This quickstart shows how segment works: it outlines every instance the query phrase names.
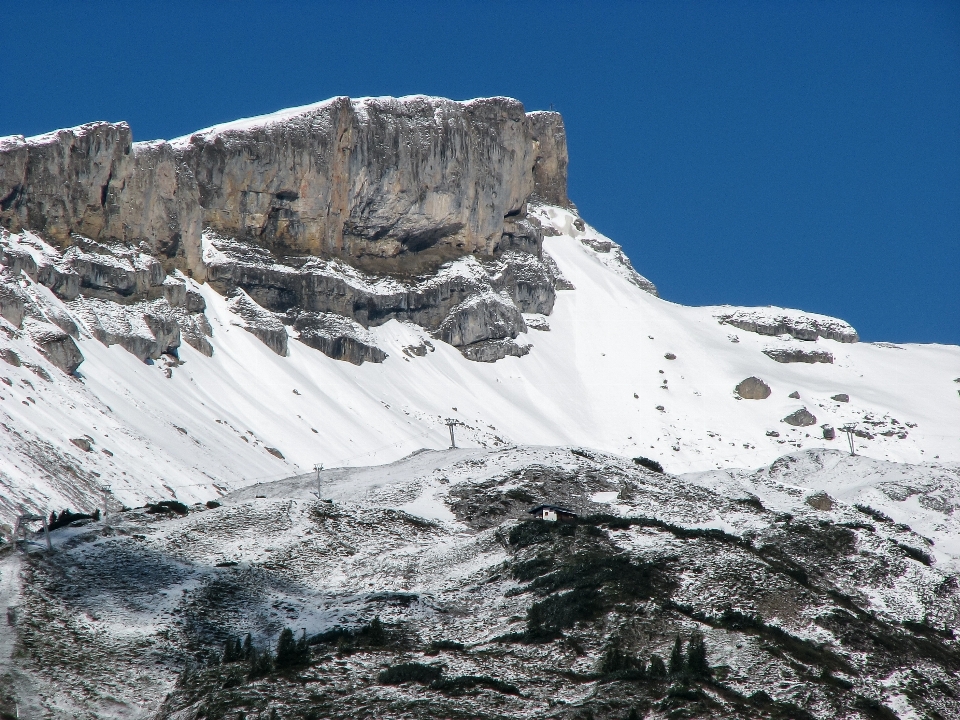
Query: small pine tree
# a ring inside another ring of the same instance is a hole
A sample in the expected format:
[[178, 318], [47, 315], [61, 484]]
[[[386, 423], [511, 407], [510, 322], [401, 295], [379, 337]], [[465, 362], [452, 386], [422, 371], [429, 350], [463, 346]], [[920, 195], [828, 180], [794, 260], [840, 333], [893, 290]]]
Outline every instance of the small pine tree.
[[684, 658], [682, 641], [678, 633], [669, 660], [669, 675], [674, 676], [682, 674], [684, 670]]
[[310, 647], [309, 646], [305, 629], [304, 629], [300, 638], [297, 642], [297, 658], [299, 664], [309, 664], [311, 655]]
[[248, 675], [251, 679], [265, 676], [270, 673], [273, 668], [273, 659], [269, 651], [258, 652], [255, 648], [251, 648], [250, 663], [250, 669]]
[[244, 653], [242, 645], [238, 636], [235, 640], [233, 651], [233, 655], [236, 662], [237, 661], [244, 659]]
[[291, 628], [285, 628], [279, 635], [276, 651], [276, 664], [277, 668], [285, 668], [292, 667], [298, 664], [298, 654], [296, 641]]
[[242, 656], [244, 660], [249, 660], [253, 652], [253, 647], [251, 634], [249, 632], [245, 638], [242, 647]]
[[640, 720], [640, 717], [636, 709], [637, 708], [631, 708], [630, 712], [628, 715], [626, 720]]
[[688, 644], [687, 659], [687, 667], [691, 676], [701, 678], [705, 678], [710, 676], [711, 672], [707, 657], [707, 653], [703, 634], [699, 632], [692, 633]]
[[376, 616], [369, 625], [366, 632], [368, 644], [375, 646], [382, 646], [386, 640], [386, 631], [378, 615]]
[[48, 522], [48, 527], [53, 528], [57, 521], [57, 515], [55, 511], [51, 511], [51, 513]]
[[234, 646], [233, 640], [228, 638], [225, 643], [222, 659], [222, 664], [228, 664], [234, 662], [238, 659], [234, 651], [235, 647]]
[[658, 655], [655, 654], [651, 655], [648, 672], [648, 676], [651, 680], [658, 681], [664, 679], [667, 675], [667, 669], [662, 658]]

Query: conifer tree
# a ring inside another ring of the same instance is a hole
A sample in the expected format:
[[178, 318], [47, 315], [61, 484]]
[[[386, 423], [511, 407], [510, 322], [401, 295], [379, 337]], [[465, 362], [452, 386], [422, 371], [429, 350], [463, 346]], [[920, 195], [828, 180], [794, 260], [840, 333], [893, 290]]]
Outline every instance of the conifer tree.
[[276, 664], [277, 668], [285, 668], [292, 667], [298, 664], [298, 654], [296, 641], [291, 628], [285, 628], [279, 635], [276, 651]]
[[691, 676], [702, 678], [708, 677], [711, 673], [707, 657], [707, 653], [703, 634], [699, 632], [692, 633], [688, 644], [687, 659], [687, 667]]
[[244, 660], [249, 660], [253, 651], [252, 638], [250, 633], [248, 633], [245, 638], [242, 647], [242, 656]]
[[662, 658], [658, 655], [654, 654], [651, 655], [648, 673], [649, 678], [656, 681], [661, 680], [667, 676], [667, 669]]
[[234, 644], [233, 654], [235, 661], [239, 660], [244, 659], [244, 653], [239, 636], [235, 640], [235, 646]]
[[669, 674], [672, 676], [683, 674], [685, 667], [682, 641], [679, 632], [676, 637], [669, 661]]
[[297, 658], [299, 664], [309, 664], [311, 654], [305, 628], [302, 632], [301, 638], [297, 642]]
[[376, 646], [380, 646], [384, 644], [386, 639], [386, 632], [378, 615], [371, 622], [367, 629], [367, 639], [370, 645]]
[[234, 652], [234, 644], [232, 639], [228, 638], [225, 643], [222, 659], [222, 664], [228, 664], [234, 662], [238, 659]]

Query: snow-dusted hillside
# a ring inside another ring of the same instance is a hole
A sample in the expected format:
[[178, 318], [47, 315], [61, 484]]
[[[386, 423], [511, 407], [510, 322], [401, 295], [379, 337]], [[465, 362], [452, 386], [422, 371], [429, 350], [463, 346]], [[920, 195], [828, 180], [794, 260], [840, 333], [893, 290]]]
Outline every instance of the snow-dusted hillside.
[[[954, 508], [960, 498], [960, 473], [814, 450], [795, 452], [754, 473], [697, 473], [678, 477], [649, 471], [630, 460], [574, 446], [423, 451], [386, 466], [324, 470], [318, 486], [312, 474], [235, 491], [215, 506], [182, 508], [182, 514], [134, 511], [53, 531], [54, 553], [45, 554], [39, 537], [21, 552], [0, 552], [0, 594], [20, 650], [0, 641], [0, 710], [19, 698], [21, 717], [157, 718], [320, 717], [606, 718], [621, 720], [634, 708], [644, 717], [793, 718], [953, 717], [958, 710], [960, 656], [952, 629], [960, 617]], [[273, 648], [284, 626], [310, 637], [311, 661], [259, 678], [247, 661], [217, 663], [225, 643], [250, 634], [255, 648]], [[710, 675], [658, 677], [647, 663], [654, 654], [666, 661], [676, 637], [704, 634]], [[543, 501], [559, 503], [581, 514], [577, 525], [529, 520], [528, 507]], [[380, 672], [407, 662], [433, 667], [437, 677], [396, 686]]]
[[[179, 362], [166, 356], [148, 365], [118, 345], [107, 347], [92, 337], [75, 303], [62, 303], [47, 289], [23, 276], [20, 282], [46, 312], [72, 315], [81, 331], [77, 343], [85, 359], [76, 377], [66, 376], [35, 350], [28, 333], [8, 328], [0, 343], [27, 364], [0, 364], [0, 514], [9, 524], [21, 505], [34, 510], [91, 510], [100, 503], [100, 486], [110, 485], [116, 502], [131, 506], [158, 499], [206, 500], [251, 483], [294, 475], [320, 464], [329, 467], [385, 463], [419, 449], [448, 446], [447, 418], [457, 420], [457, 444], [467, 447], [574, 443], [628, 456], [657, 458], [671, 472], [758, 466], [799, 448], [848, 448], [845, 434], [824, 440], [821, 424], [857, 423], [856, 452], [880, 460], [950, 464], [960, 460], [960, 347], [848, 342], [763, 335], [730, 324], [736, 307], [687, 308], [656, 297], [614, 244], [566, 210], [543, 205], [531, 210], [545, 228], [544, 249], [573, 289], [559, 290], [551, 316], [526, 315], [527, 332], [515, 342], [532, 346], [528, 354], [491, 363], [473, 362], [417, 325], [393, 320], [368, 330], [386, 361], [355, 366], [290, 339], [288, 356], [279, 356], [245, 328], [226, 300], [207, 285], [184, 281], [203, 296], [212, 330], [212, 358], [183, 344]], [[791, 321], [800, 336], [812, 326], [833, 334], [850, 327], [839, 321], [773, 308], [744, 311], [732, 322], [768, 318], [770, 327]], [[740, 399], [734, 388], [751, 375], [763, 380], [772, 392], [765, 400]], [[830, 353], [834, 362], [777, 362], [766, 352]], [[792, 427], [781, 420], [804, 407], [817, 418], [811, 426]], [[41, 241], [26, 232], [8, 237], [40, 254]], [[89, 452], [70, 441], [87, 438]], [[849, 402], [830, 399], [844, 393]]]

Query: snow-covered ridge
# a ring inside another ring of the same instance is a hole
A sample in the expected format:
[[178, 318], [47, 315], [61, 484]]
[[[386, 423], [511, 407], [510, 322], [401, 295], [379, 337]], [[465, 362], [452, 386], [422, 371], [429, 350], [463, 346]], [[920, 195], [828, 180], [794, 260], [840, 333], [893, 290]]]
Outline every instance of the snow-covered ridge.
[[[149, 365], [121, 346], [105, 347], [80, 308], [94, 306], [94, 298], [66, 303], [27, 276], [4, 275], [5, 286], [34, 294], [38, 319], [62, 334], [50, 317], [79, 328], [75, 341], [84, 358], [77, 377], [67, 376], [44, 355], [26, 330], [4, 321], [0, 343], [9, 361], [0, 365], [0, 479], [4, 521], [10, 524], [20, 508], [90, 510], [100, 502], [102, 485], [112, 485], [114, 502], [133, 506], [149, 499], [204, 500], [259, 480], [291, 475], [314, 465], [367, 465], [392, 460], [422, 447], [444, 447], [449, 441], [446, 418], [456, 419], [458, 445], [495, 448], [510, 443], [581, 444], [625, 455], [655, 457], [673, 472], [759, 466], [789, 452], [821, 447], [845, 450], [848, 438], [838, 429], [853, 422], [857, 454], [882, 460], [937, 463], [960, 460], [959, 349], [951, 346], [898, 346], [773, 338], [718, 323], [715, 309], [674, 305], [640, 289], [632, 271], [580, 240], [591, 229], [577, 230], [572, 212], [555, 207], [540, 216], [546, 231], [544, 258], [573, 290], [557, 290], [546, 332], [521, 329], [515, 340], [524, 357], [491, 347], [502, 359], [493, 364], [473, 362], [420, 326], [394, 319], [365, 328], [308, 316], [300, 326], [275, 324], [276, 338], [287, 343], [287, 356], [278, 355], [248, 330], [229, 299], [207, 285], [183, 278], [170, 298], [183, 304], [173, 317], [185, 339], [188, 326], [210, 345], [212, 358], [182, 342], [176, 359], [159, 353]], [[28, 233], [4, 235], [4, 273], [23, 266], [25, 254], [53, 269], [59, 252]], [[330, 340], [328, 326], [359, 343], [348, 350], [357, 360], [374, 347], [387, 357], [358, 366], [333, 359], [305, 341], [314, 332], [317, 345]], [[830, 352], [833, 364], [780, 363], [763, 354], [771, 346]], [[733, 388], [750, 376], [760, 377], [772, 390], [766, 400], [741, 400]], [[377, 290], [383, 288], [358, 271], [345, 269], [337, 282]], [[804, 407], [815, 419], [814, 426], [794, 427], [782, 420]], [[479, 273], [482, 267], [472, 257], [450, 268], [456, 275]], [[85, 453], [71, 440], [88, 437], [93, 450]], [[835, 427], [834, 439], [825, 439], [820, 425]], [[324, 265], [324, 271], [338, 276], [336, 263]], [[127, 304], [123, 313], [147, 311]]]

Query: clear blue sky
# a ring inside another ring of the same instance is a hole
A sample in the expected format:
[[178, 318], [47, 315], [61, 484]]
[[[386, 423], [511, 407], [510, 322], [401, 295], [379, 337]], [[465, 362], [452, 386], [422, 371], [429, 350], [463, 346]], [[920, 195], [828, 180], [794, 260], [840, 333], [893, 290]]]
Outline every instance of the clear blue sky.
[[431, 94], [461, 99], [489, 95], [513, 95], [531, 109], [557, 108], [565, 116], [570, 148], [570, 194], [586, 220], [625, 246], [640, 271], [656, 282], [665, 298], [687, 304], [783, 305], [839, 316], [851, 322], [866, 340], [960, 343], [960, 2], [837, 2], [833, 1], [572, 3], [440, 2], [436, 3], [156, 2], [31, 2], [4, 6], [3, 89], [0, 95], [0, 134], [33, 134], [98, 119], [129, 121], [136, 139], [170, 138], [219, 122], [336, 96]]

